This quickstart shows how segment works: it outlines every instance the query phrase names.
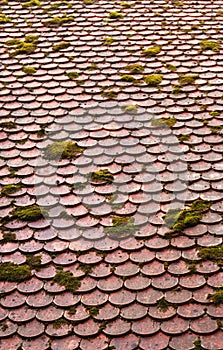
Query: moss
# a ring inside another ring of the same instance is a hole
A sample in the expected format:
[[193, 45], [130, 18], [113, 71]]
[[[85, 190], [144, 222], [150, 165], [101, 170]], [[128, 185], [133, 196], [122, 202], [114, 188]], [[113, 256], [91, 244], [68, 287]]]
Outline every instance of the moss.
[[159, 299], [157, 302], [157, 308], [163, 312], [166, 312], [171, 304], [163, 297], [164, 298]]
[[31, 255], [31, 254], [26, 257], [26, 264], [32, 269], [39, 268], [41, 266], [42, 256], [40, 255]]
[[188, 141], [190, 140], [190, 135], [184, 134], [182, 134], [178, 136], [178, 140], [181, 142]]
[[75, 79], [79, 77], [79, 73], [78, 73], [74, 71], [70, 72], [66, 74], [70, 79]]
[[183, 232], [185, 228], [190, 227], [196, 226], [200, 221], [202, 217], [204, 212], [205, 212], [210, 208], [211, 204], [209, 201], [196, 200], [196, 201], [192, 203], [190, 207], [187, 209], [182, 210], [178, 209], [171, 209], [168, 211], [164, 217], [164, 219], [168, 227], [172, 229], [170, 233]]
[[172, 127], [174, 126], [176, 122], [176, 118], [174, 117], [171, 117], [167, 118], [162, 118], [154, 119], [156, 118], [151, 118], [151, 125], [156, 127], [160, 127], [165, 126]]
[[65, 41], [63, 41], [55, 45], [53, 45], [53, 51], [57, 51], [55, 52], [68, 48], [70, 45], [70, 43]]
[[213, 111], [209, 112], [210, 115], [214, 117], [216, 116], [220, 116], [222, 114], [218, 111]]
[[0, 263], [0, 281], [17, 282], [21, 282], [26, 280], [30, 278], [31, 276], [31, 271], [29, 266], [27, 265], [21, 265], [15, 264], [11, 262], [3, 262], [5, 263]]
[[115, 11], [111, 11], [108, 16], [108, 18], [113, 19], [120, 19], [124, 17], [123, 15]]
[[209, 247], [201, 248], [199, 248], [198, 257], [202, 258], [201, 259], [206, 261], [207, 260], [213, 261], [218, 263], [221, 265], [222, 265], [223, 255], [223, 244], [221, 244], [221, 245]]
[[150, 48], [148, 48], [142, 51], [142, 53], [144, 56], [151, 57], [155, 56], [161, 52], [161, 47], [159, 46], [154, 46]]
[[5, 14], [0, 13], [0, 24], [3, 24], [11, 22], [11, 18], [6, 16]]
[[129, 75], [125, 74], [127, 75], [122, 75], [121, 77], [121, 81], [130, 82], [136, 82], [136, 80], [133, 76]]
[[208, 295], [208, 299], [212, 301], [215, 305], [219, 305], [223, 304], [223, 289], [220, 289], [215, 292], [216, 293], [210, 294]]
[[131, 65], [127, 65], [125, 69], [129, 71], [131, 72], [129, 73], [135, 74], [142, 73], [144, 71], [144, 67], [140, 64], [129, 64]]
[[45, 214], [46, 216], [46, 212], [45, 210], [40, 208], [37, 204], [36, 204], [25, 207], [20, 207], [13, 209], [10, 213], [14, 219], [18, 219], [22, 221], [28, 221], [28, 222], [37, 220], [43, 218]]
[[211, 129], [212, 134], [217, 134], [221, 133], [222, 129], [223, 131], [223, 126], [222, 125], [220, 126], [214, 126], [210, 127], [210, 131]]
[[72, 22], [74, 19], [74, 17], [72, 16], [68, 16], [64, 15], [60, 17], [59, 16], [55, 16], [55, 17], [45, 22], [44, 24], [48, 26], [55, 26], [57, 27], [63, 24], [64, 23]]
[[93, 268], [91, 265], [82, 263], [79, 263], [79, 265], [77, 269], [81, 270], [87, 275], [92, 272]]
[[10, 196], [8, 195], [13, 194], [15, 193], [21, 189], [21, 184], [11, 184], [7, 185], [3, 186], [3, 187], [1, 191], [1, 196]]
[[47, 146], [44, 151], [44, 157], [47, 159], [53, 160], [58, 159], [71, 159], [75, 158], [79, 155], [84, 151], [84, 148], [79, 147], [77, 144], [71, 141], [57, 141]]
[[83, 0], [83, 2], [85, 5], [89, 5], [94, 3], [95, 0]]
[[102, 96], [109, 99], [113, 99], [117, 98], [118, 94], [119, 93], [113, 90], [108, 90], [110, 91], [104, 91], [102, 94]]
[[134, 224], [134, 219], [130, 217], [125, 216], [121, 217], [115, 216], [112, 218], [112, 222], [113, 226], [105, 228], [105, 233], [113, 237], [114, 238], [120, 238], [128, 236], [136, 232], [137, 228]]
[[72, 272], [68, 271], [58, 271], [55, 276], [53, 280], [53, 282], [65, 287], [67, 291], [71, 292], [75, 292], [81, 285], [81, 283], [79, 279], [73, 276]]
[[90, 178], [92, 180], [96, 182], [101, 182], [112, 183], [114, 179], [114, 177], [110, 172], [108, 169], [102, 169], [96, 172], [91, 173]]
[[131, 105], [131, 104], [126, 106], [122, 108], [125, 110], [123, 111], [133, 114], [137, 113], [138, 107], [137, 109], [137, 105]]
[[188, 266], [188, 271], [189, 269], [190, 273], [196, 273], [197, 271], [196, 264], [194, 263], [190, 263]]
[[177, 94], [183, 93], [183, 92], [179, 86], [174, 86], [174, 87], [171, 93], [174, 95], [179, 95]]
[[103, 42], [105, 45], [109, 45], [113, 43], [115, 40], [115, 39], [111, 37], [108, 37], [104, 39]]
[[31, 75], [36, 73], [37, 71], [34, 67], [30, 66], [23, 66], [22, 71], [27, 74]]
[[0, 128], [12, 129], [16, 129], [17, 127], [15, 123], [13, 122], [1, 122], [0, 124]]
[[36, 49], [36, 45], [38, 42], [38, 36], [34, 35], [27, 35], [24, 40], [15, 39], [11, 39], [7, 41], [6, 40], [6, 45], [11, 46], [15, 46], [15, 50], [10, 53], [10, 57], [13, 57], [17, 55], [24, 54], [28, 54], [33, 53]]
[[0, 326], [1, 331], [4, 332], [8, 329], [8, 325], [6, 323], [2, 323]]
[[122, 6], [126, 8], [131, 8], [132, 4], [127, 2], [122, 2], [121, 1], [120, 6]]
[[148, 85], [151, 86], [155, 86], [159, 85], [162, 81], [163, 77], [163, 75], [158, 74], [154, 74], [152, 75], [148, 75], [143, 78], [144, 82]]
[[198, 74], [188, 74], [186, 75], [180, 75], [178, 81], [180, 85], [188, 85], [194, 83], [194, 81], [198, 78]]
[[98, 65], [96, 63], [92, 63], [87, 69], [91, 71], [94, 70], [98, 69]]
[[201, 345], [201, 341], [200, 338], [197, 338], [193, 343], [194, 347], [193, 350], [202, 350], [203, 349]]
[[101, 306], [92, 306], [88, 307], [87, 305], [86, 309], [91, 317], [96, 316], [98, 315], [100, 310]]
[[65, 325], [69, 324], [68, 321], [61, 317], [61, 318], [58, 319], [53, 322], [53, 324], [52, 324], [54, 329], [58, 329], [64, 326]]
[[215, 52], [219, 52], [220, 48], [220, 43], [216, 41], [206, 40], [204, 40], [199, 43], [201, 48], [201, 50], [211, 50]]
[[68, 1], [64, 0], [64, 1], [57, 2], [52, 4], [52, 5], [47, 8], [43, 10], [42, 14], [45, 14], [51, 11], [56, 10], [60, 7], [66, 5], [69, 7], [72, 7], [72, 3], [71, 5]]
[[1, 239], [1, 243], [5, 244], [4, 243], [12, 242], [16, 241], [16, 234], [12, 232], [3, 232], [3, 238]]
[[75, 315], [77, 310], [76, 306], [70, 306], [69, 309], [68, 314], [71, 315]]
[[176, 66], [175, 66], [171, 64], [167, 64], [166, 67], [168, 70], [173, 71], [173, 72], [177, 70]]
[[31, 0], [27, 2], [26, 1], [23, 5], [22, 3], [22, 7], [27, 7], [40, 6], [40, 1], [38, 0]]

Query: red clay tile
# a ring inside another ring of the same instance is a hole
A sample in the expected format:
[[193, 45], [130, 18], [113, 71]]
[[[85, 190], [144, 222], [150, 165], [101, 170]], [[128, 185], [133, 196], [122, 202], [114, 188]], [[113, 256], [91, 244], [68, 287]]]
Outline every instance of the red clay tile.
[[145, 337], [141, 338], [140, 345], [140, 347], [144, 350], [162, 350], [167, 348], [169, 341], [169, 337], [166, 335], [160, 332], [156, 334], [148, 337]]

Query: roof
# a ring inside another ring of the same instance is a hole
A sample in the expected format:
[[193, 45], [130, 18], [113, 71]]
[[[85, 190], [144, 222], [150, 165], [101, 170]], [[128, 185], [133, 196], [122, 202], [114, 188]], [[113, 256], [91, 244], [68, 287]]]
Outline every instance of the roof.
[[0, 0], [1, 45], [0, 102], [0, 145], [1, 149], [0, 170], [1, 261], [0, 268], [0, 350], [75, 350], [102, 349], [181, 350], [197, 349], [223, 350], [222, 329], [223, 314], [222, 229], [222, 170], [223, 50], [221, 46], [222, 32], [222, 1], [114, 1], [22, 1]]

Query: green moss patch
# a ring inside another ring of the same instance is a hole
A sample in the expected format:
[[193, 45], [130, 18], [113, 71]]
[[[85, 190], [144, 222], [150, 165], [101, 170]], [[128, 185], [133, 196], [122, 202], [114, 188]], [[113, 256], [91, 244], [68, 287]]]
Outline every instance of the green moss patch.
[[201, 248], [199, 248], [198, 257], [202, 258], [201, 259], [206, 261], [207, 260], [213, 261], [218, 263], [221, 265], [222, 265], [223, 255], [223, 244], [221, 244], [221, 245], [209, 247]]
[[159, 85], [162, 81], [163, 77], [163, 75], [158, 74], [154, 74], [152, 75], [148, 75], [143, 78], [144, 82], [148, 85], [151, 86], [155, 86]]
[[222, 124], [221, 126], [214, 126], [210, 127], [210, 129], [213, 135], [214, 134], [220, 134], [222, 132], [223, 128]]
[[138, 74], [143, 72], [144, 71], [144, 67], [140, 64], [129, 64], [131, 65], [127, 65], [125, 69], [129, 71], [130, 71], [130, 73], [134, 74]]
[[166, 312], [171, 305], [171, 303], [169, 303], [164, 297], [160, 299], [157, 301], [157, 308], [163, 312]]
[[206, 40], [204, 40], [199, 43], [200, 44], [201, 50], [211, 50], [215, 52], [218, 52], [220, 49], [220, 43], [216, 41]]
[[144, 56], [151, 57], [155, 56], [161, 52], [161, 47], [159, 46], [154, 46], [150, 48], [148, 48], [142, 51], [142, 53]]
[[124, 16], [122, 14], [115, 11], [111, 11], [108, 16], [108, 18], [113, 19], [122, 19]]
[[117, 92], [113, 90], [108, 90], [110, 91], [104, 91], [102, 94], [102, 96], [108, 99], [116, 99], [118, 95], [118, 92]]
[[45, 214], [46, 216], [46, 212], [45, 210], [40, 208], [37, 204], [36, 204], [25, 207], [19, 207], [14, 209], [9, 213], [11, 214], [13, 219], [18, 219], [22, 221], [34, 221], [43, 218]]
[[185, 228], [190, 227], [196, 226], [200, 221], [201, 220], [204, 213], [210, 208], [211, 204], [209, 201], [196, 200], [196, 201], [191, 204], [190, 208], [182, 210], [178, 209], [171, 209], [165, 214], [164, 219], [167, 225], [171, 230], [170, 234], [171, 233], [181, 233], [183, 232]]
[[47, 146], [44, 151], [44, 157], [47, 159], [53, 160], [58, 159], [71, 159], [75, 158], [81, 154], [84, 150], [84, 148], [79, 147], [77, 144], [71, 141], [57, 141]]
[[19, 265], [9, 262], [3, 262], [5, 263], [0, 263], [0, 281], [17, 282], [21, 282], [26, 280], [30, 278], [31, 276], [31, 271], [29, 266], [27, 265]]
[[77, 72], [73, 71], [66, 74], [70, 79], [75, 79], [79, 77], [79, 73]]
[[115, 40], [115, 39], [111, 37], [108, 37], [104, 39], [103, 42], [105, 45], [109, 45], [113, 43]]
[[102, 169], [96, 172], [91, 173], [90, 178], [92, 181], [97, 182], [101, 182], [112, 183], [114, 179], [114, 176], [112, 175], [108, 169]]
[[10, 184], [3, 186], [3, 187], [1, 191], [1, 196], [10, 196], [8, 195], [13, 194], [15, 193], [21, 189], [21, 184]]
[[127, 2], [122, 2], [121, 1], [120, 6], [122, 6], [126, 8], [130, 8], [132, 5], [131, 3]]
[[127, 75], [122, 75], [121, 77], [121, 81], [130, 82], [136, 82], [136, 80], [133, 76], [129, 75], [125, 74]]
[[0, 128], [11, 129], [16, 129], [17, 128], [16, 123], [12, 122], [1, 122], [0, 124]]
[[125, 105], [127, 106], [123, 107], [123, 110], [128, 113], [133, 114], [137, 113], [138, 108], [137, 105]]
[[53, 51], [57, 52], [58, 51], [68, 48], [70, 45], [70, 43], [65, 41], [63, 41], [55, 45], [53, 45]]
[[8, 46], [15, 46], [15, 50], [11, 52], [9, 56], [12, 57], [22, 54], [28, 54], [32, 53], [36, 50], [36, 46], [38, 42], [38, 36], [34, 35], [27, 35], [24, 40], [14, 39], [7, 40], [5, 44]]
[[120, 238], [128, 236], [131, 234], [133, 234], [136, 232], [137, 228], [134, 224], [134, 219], [130, 217], [125, 216], [121, 217], [115, 216], [112, 219], [112, 226], [110, 227], [106, 227], [105, 229], [105, 233], [114, 238]]
[[16, 240], [16, 234], [12, 232], [4, 232], [4, 230], [2, 234], [3, 238], [1, 239], [1, 243], [4, 244], [10, 242], [15, 242]]
[[201, 345], [201, 341], [200, 338], [198, 338], [193, 342], [194, 348], [193, 350], [202, 350], [203, 349]]
[[162, 118], [154, 119], [156, 118], [151, 118], [151, 125], [155, 127], [172, 127], [174, 126], [176, 122], [176, 118], [174, 117], [171, 117], [167, 118]]
[[220, 289], [215, 292], [216, 293], [210, 294], [208, 295], [208, 299], [214, 303], [215, 305], [219, 305], [223, 304], [223, 289]]
[[48, 26], [53, 26], [57, 27], [65, 23], [71, 22], [75, 19], [74, 18], [73, 16], [68, 16], [64, 15], [60, 17], [59, 16], [55, 16], [55, 17], [43, 23]]
[[23, 5], [22, 3], [22, 7], [27, 7], [40, 6], [40, 1], [38, 0], [31, 0], [27, 2], [26, 1]]
[[29, 254], [31, 255], [27, 255], [26, 260], [26, 264], [32, 269], [37, 269], [41, 266], [42, 256], [40, 255], [33, 255]]
[[29, 75], [32, 75], [36, 73], [37, 71], [34, 67], [30, 66], [23, 66], [22, 69], [23, 72]]
[[178, 136], [178, 140], [181, 142], [188, 141], [190, 140], [190, 135], [186, 134], [182, 134]]
[[11, 18], [6, 16], [5, 14], [0, 13], [0, 24], [3, 24], [11, 22]]
[[89, 315], [93, 317], [93, 316], [97, 316], [98, 315], [101, 308], [101, 306], [90, 306], [88, 307], [87, 305], [86, 310], [88, 311]]
[[166, 67], [167, 69], [173, 72], [177, 70], [177, 67], [171, 64], [167, 64]]
[[198, 74], [188, 74], [186, 75], [180, 75], [178, 81], [180, 85], [188, 85], [194, 83], [197, 78], [198, 78]]
[[73, 276], [73, 274], [69, 271], [58, 271], [55, 276], [53, 280], [53, 282], [65, 287], [67, 291], [71, 292], [75, 292], [81, 285], [81, 283], [79, 279]]

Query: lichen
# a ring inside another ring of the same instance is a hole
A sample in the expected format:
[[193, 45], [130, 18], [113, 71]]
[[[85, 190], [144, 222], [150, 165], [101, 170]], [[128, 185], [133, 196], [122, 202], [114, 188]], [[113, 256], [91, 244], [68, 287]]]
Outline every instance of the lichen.
[[114, 177], [110, 172], [108, 169], [101, 169], [101, 170], [94, 172], [90, 174], [90, 179], [95, 182], [101, 182], [112, 183], [114, 179]]
[[71, 159], [75, 158], [81, 154], [84, 150], [84, 148], [79, 147], [77, 144], [71, 141], [57, 141], [47, 146], [44, 151], [44, 158], [52, 160], [59, 159]]
[[3, 187], [1, 191], [1, 196], [10, 196], [8, 195], [13, 194], [15, 193], [21, 189], [21, 184], [10, 184], [3, 186]]
[[151, 57], [155, 56], [161, 52], [161, 47], [159, 46], [154, 46], [150, 48], [148, 48], [142, 51], [142, 53], [144, 56]]
[[127, 75], [122, 75], [121, 77], [121, 81], [128, 82], [136, 82], [136, 80], [133, 76], [129, 75], [125, 74]]
[[196, 226], [200, 221], [201, 220], [204, 213], [205, 212], [210, 208], [211, 204], [209, 201], [196, 200], [196, 201], [192, 203], [190, 207], [187, 209], [182, 210], [180, 209], [171, 209], [165, 214], [164, 219], [167, 225], [171, 230], [170, 233], [175, 233], [179, 232], [181, 233], [183, 232], [185, 228], [190, 227]]
[[11, 52], [9, 56], [12, 57], [22, 54], [28, 54], [32, 53], [36, 50], [36, 46], [38, 42], [38, 36], [34, 35], [26, 35], [24, 40], [16, 39], [11, 39], [5, 42], [7, 43], [4, 43], [8, 46], [15, 46], [15, 50]]
[[68, 271], [65, 271], [61, 270], [63, 271], [58, 271], [53, 279], [53, 282], [65, 287], [68, 292], [75, 292], [81, 285], [81, 283], [79, 279], [73, 276], [72, 272]]
[[137, 228], [134, 224], [134, 219], [130, 217], [125, 216], [121, 217], [117, 216], [113, 216], [115, 217], [112, 217], [112, 226], [110, 227], [106, 227], [105, 229], [105, 233], [114, 238], [120, 238], [128, 236], [135, 233], [137, 229]]
[[135, 74], [142, 73], [144, 71], [144, 67], [140, 64], [129, 64], [131, 65], [127, 65], [125, 69], [129, 71], [130, 73]]
[[57, 44], [53, 45], [53, 51], [57, 52], [58, 51], [68, 48], [70, 45], [70, 43], [65, 41], [63, 41]]
[[103, 42], [105, 45], [109, 45], [113, 43], [115, 40], [115, 39], [111, 37], [108, 37], [104, 39]]
[[111, 11], [108, 16], [108, 18], [113, 19], [120, 19], [124, 17], [123, 15], [115, 11]]
[[22, 221], [35, 221], [42, 218], [46, 215], [46, 210], [42, 208], [40, 208], [37, 204], [33, 204], [25, 207], [21, 207], [15, 208], [9, 213], [11, 214], [13, 219], [18, 219]]
[[11, 22], [11, 17], [8, 17], [4, 14], [0, 13], [0, 24], [3, 24]]
[[154, 74], [145, 76], [144, 77], [143, 79], [146, 84], [150, 86], [155, 86], [159, 85], [162, 81], [163, 77], [163, 75], [157, 74]]
[[20, 265], [10, 262], [3, 262], [5, 263], [0, 263], [0, 281], [17, 282], [21, 282], [26, 280], [30, 278], [31, 276], [31, 271], [29, 266], [27, 265]]
[[200, 44], [201, 50], [211, 50], [215, 52], [219, 52], [220, 48], [220, 43], [216, 41], [207, 40], [203, 40], [198, 44]]
[[37, 71], [34, 67], [30, 66], [23, 66], [22, 69], [23, 72], [27, 74], [32, 75], [36, 73]]
[[79, 73], [77, 72], [73, 71], [66, 74], [70, 79], [75, 79], [79, 77]]
[[180, 85], [188, 85], [194, 83], [194, 81], [198, 78], [198, 74], [188, 74], [186, 75], [180, 75], [178, 81]]
[[215, 292], [213, 294], [209, 294], [208, 297], [208, 299], [214, 303], [215, 305], [219, 305], [223, 304], [223, 289], [219, 288], [221, 289], [219, 289]]
[[74, 17], [72, 16], [68, 16], [64, 15], [60, 17], [58, 16], [56, 16], [51, 19], [47, 21], [46, 20], [44, 24], [48, 26], [53, 26], [57, 27], [63, 24], [64, 23], [72, 22], [74, 19]]

